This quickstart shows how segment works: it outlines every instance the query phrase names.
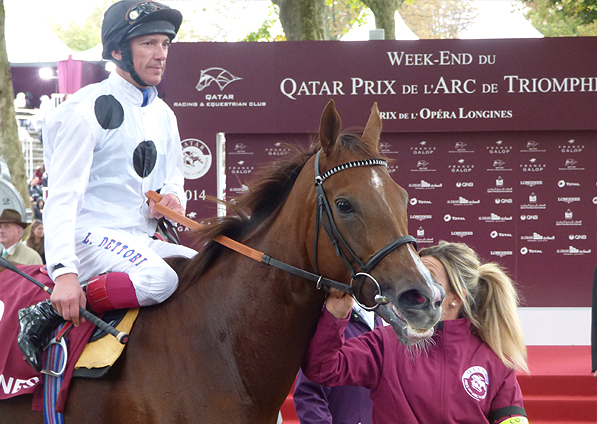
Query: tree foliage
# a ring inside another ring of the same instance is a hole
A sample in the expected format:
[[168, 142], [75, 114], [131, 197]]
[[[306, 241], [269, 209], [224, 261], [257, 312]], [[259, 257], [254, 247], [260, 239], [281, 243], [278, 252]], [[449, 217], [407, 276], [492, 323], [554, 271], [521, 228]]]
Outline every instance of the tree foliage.
[[101, 43], [101, 26], [104, 12], [114, 1], [110, 1], [106, 0], [103, 6], [95, 8], [81, 26], [75, 22], [71, 22], [65, 27], [59, 24], [54, 24], [50, 23], [50, 26], [56, 35], [69, 47], [75, 51], [85, 51]]
[[0, 0], [0, 155], [6, 162], [8, 166], [13, 184], [17, 189], [25, 202], [26, 206], [30, 205], [22, 150], [18, 135], [16, 116], [14, 105], [14, 95], [6, 47], [5, 35], [5, 18], [4, 1]]
[[376, 28], [379, 29], [384, 29], [384, 35], [385, 39], [395, 39], [395, 13], [398, 8], [403, 2], [405, 0], [361, 0], [372, 12], [375, 18]]
[[521, 0], [525, 7], [523, 11], [526, 17], [533, 26], [543, 35], [548, 37], [563, 36], [597, 36], [597, 0], [586, 0], [582, 1], [574, 0]]
[[401, 16], [409, 28], [421, 39], [446, 39], [459, 38], [462, 33], [474, 22], [478, 12], [472, 0], [436, 0], [432, 1], [422, 0], [413, 0], [408, 2], [403, 3], [399, 11]]

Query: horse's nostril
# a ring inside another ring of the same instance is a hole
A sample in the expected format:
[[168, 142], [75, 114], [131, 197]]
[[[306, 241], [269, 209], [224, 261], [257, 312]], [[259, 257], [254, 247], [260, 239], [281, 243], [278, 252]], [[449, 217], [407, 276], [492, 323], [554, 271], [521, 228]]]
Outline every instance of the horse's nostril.
[[438, 301], [434, 303], [434, 308], [436, 309], [440, 307], [441, 307], [442, 303], [442, 301]]
[[418, 309], [429, 305], [429, 299], [423, 295], [423, 294], [416, 290], [409, 290], [400, 295], [398, 301], [400, 306], [407, 309], [412, 308], [416, 308]]
[[413, 294], [413, 298], [417, 303], [421, 303], [425, 302], [426, 298], [422, 295], [419, 293], [417, 292]]

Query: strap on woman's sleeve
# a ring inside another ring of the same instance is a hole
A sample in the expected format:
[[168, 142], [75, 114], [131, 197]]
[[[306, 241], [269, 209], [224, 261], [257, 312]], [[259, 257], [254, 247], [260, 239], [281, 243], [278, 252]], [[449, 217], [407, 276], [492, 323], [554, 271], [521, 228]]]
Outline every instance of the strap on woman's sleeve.
[[[493, 423], [505, 417], [509, 417], [513, 415], [522, 415], [522, 417], [511, 417], [513, 419], [519, 418], [519, 421], [512, 421], [512, 424], [521, 423], [519, 424], [524, 424], [528, 423], [526, 412], [524, 408], [517, 406], [508, 406], [490, 412], [488, 418], [489, 423]], [[507, 419], [503, 421], [499, 421], [499, 424], [510, 424], [510, 421]]]

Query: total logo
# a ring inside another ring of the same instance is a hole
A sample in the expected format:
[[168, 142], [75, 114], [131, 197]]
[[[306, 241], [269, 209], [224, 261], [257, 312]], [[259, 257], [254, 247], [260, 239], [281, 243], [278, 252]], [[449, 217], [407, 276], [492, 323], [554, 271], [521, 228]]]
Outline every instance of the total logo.
[[467, 220], [463, 217], [455, 216], [449, 214], [445, 214], [443, 218], [445, 222], [456, 221], [464, 221]]
[[580, 187], [580, 183], [572, 182], [568, 182], [564, 180], [559, 180], [557, 184], [559, 188], [570, 187]]
[[530, 249], [526, 247], [522, 247], [519, 252], [523, 255], [532, 254], [539, 254], [543, 253], [542, 250], [538, 249]]
[[432, 204], [432, 202], [428, 200], [424, 200], [416, 198], [411, 198], [409, 201], [410, 205], [415, 206], [413, 205], [422, 204], [428, 204], [428, 205]]
[[509, 233], [501, 233], [495, 230], [490, 233], [490, 237], [496, 239], [494, 238], [503, 237], [513, 237], [513, 235]]

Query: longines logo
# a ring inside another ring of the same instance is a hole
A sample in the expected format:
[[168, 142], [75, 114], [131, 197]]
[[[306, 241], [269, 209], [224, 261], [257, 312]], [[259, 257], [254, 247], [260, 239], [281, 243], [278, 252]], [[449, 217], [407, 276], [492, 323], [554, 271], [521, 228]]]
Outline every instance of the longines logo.
[[473, 231], [452, 231], [451, 234], [452, 236], [456, 236], [462, 238], [466, 237], [467, 236], [471, 236], [473, 235]]

